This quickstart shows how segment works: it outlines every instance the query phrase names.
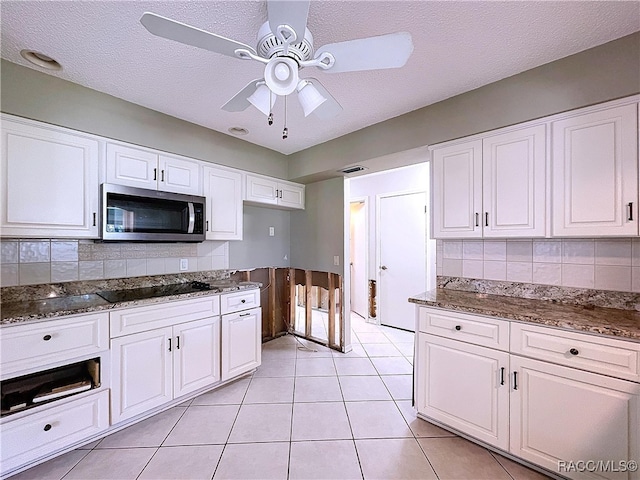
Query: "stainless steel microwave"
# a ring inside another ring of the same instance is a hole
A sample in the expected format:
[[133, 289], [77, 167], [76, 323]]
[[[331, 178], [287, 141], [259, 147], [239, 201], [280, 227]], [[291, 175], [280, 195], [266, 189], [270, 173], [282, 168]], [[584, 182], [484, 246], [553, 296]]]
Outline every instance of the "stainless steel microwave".
[[101, 237], [103, 241], [179, 242], [201, 242], [205, 240], [205, 197], [173, 193], [109, 184], [101, 184]]

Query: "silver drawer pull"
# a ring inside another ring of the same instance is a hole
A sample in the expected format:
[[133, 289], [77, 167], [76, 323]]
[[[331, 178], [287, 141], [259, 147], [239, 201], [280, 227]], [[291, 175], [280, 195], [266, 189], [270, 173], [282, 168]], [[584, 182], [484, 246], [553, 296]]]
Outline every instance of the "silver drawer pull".
[[576, 356], [580, 353], [579, 352], [576, 348], [571, 348], [569, 351], [570, 354], [574, 356]]
[[48, 334], [44, 336], [43, 339], [45, 341], [49, 341], [52, 337], [52, 336]]

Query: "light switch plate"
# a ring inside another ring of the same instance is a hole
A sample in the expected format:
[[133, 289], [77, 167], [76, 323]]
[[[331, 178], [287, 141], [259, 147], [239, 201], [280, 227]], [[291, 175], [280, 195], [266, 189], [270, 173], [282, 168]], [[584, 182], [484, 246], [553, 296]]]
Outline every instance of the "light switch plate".
[[180, 271], [184, 271], [188, 270], [188, 259], [184, 258], [182, 259], [180, 259]]
[[340, 257], [338, 256], [334, 256], [334, 264], [335, 266], [339, 266], [340, 264]]
[[275, 228], [273, 227], [269, 227], [269, 236], [274, 236], [275, 234]]

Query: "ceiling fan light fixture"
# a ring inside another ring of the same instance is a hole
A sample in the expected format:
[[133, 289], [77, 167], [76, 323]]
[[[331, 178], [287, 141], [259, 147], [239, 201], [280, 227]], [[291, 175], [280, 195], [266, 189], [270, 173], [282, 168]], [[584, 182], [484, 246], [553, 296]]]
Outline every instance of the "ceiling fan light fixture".
[[253, 94], [246, 98], [248, 101], [265, 115], [269, 115], [273, 106], [275, 103], [275, 96], [271, 94], [270, 89], [264, 84], [257, 87]]
[[305, 117], [306, 117], [327, 100], [309, 80], [302, 80], [297, 87], [299, 101], [303, 109]]
[[298, 65], [296, 61], [287, 57], [273, 57], [265, 67], [264, 77], [266, 84], [271, 91], [276, 95], [285, 96], [290, 94], [295, 90], [299, 80], [298, 73]]

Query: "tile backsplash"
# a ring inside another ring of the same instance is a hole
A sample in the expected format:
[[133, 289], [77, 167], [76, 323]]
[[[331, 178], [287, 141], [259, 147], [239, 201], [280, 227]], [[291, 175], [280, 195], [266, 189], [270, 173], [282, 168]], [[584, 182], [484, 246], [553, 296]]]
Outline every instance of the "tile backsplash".
[[437, 267], [437, 275], [490, 280], [505, 281], [629, 292], [640, 292], [640, 239], [620, 238], [622, 239], [567, 239], [479, 240], [438, 240], [436, 245]]
[[95, 243], [89, 240], [19, 239], [3, 239], [0, 243], [1, 287], [9, 286], [120, 278], [161, 274], [180, 273], [180, 259], [186, 259], [188, 264], [187, 272], [227, 269], [229, 264], [228, 242], [210, 241], [195, 244], [179, 243], [174, 244], [140, 243]]

